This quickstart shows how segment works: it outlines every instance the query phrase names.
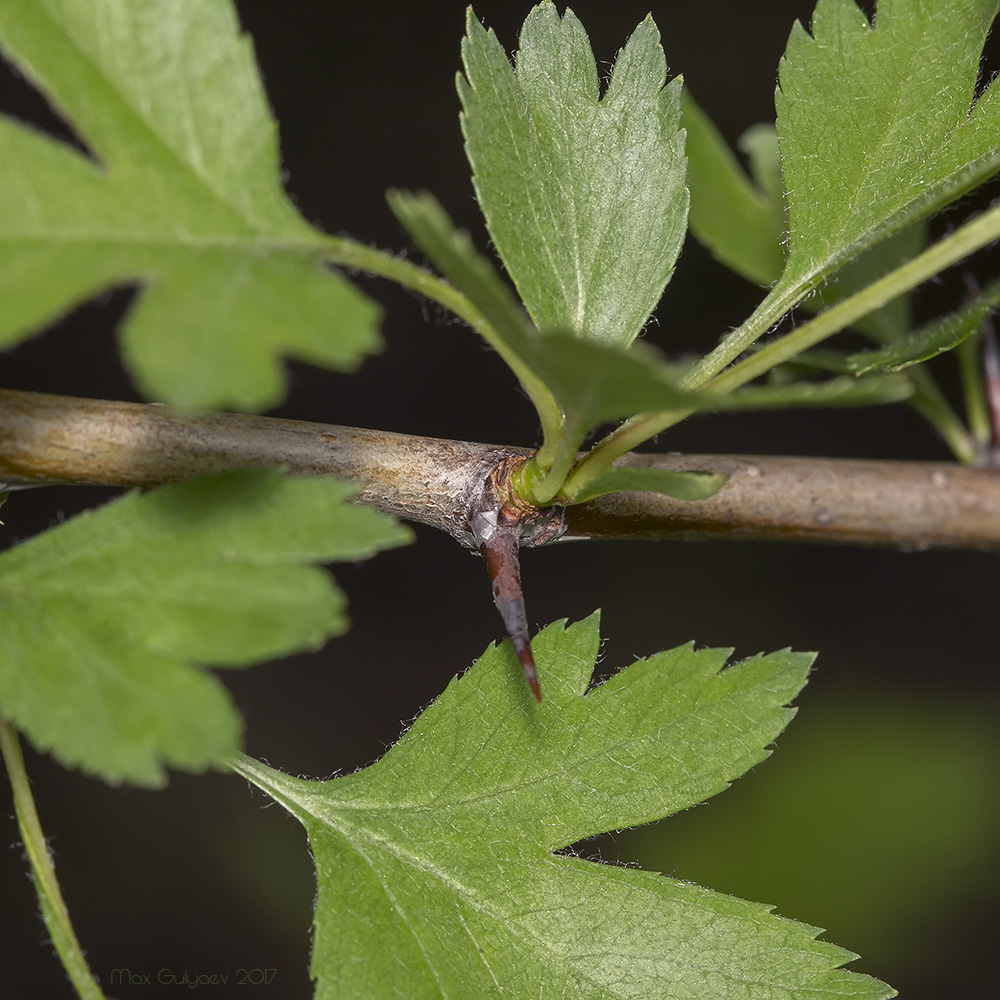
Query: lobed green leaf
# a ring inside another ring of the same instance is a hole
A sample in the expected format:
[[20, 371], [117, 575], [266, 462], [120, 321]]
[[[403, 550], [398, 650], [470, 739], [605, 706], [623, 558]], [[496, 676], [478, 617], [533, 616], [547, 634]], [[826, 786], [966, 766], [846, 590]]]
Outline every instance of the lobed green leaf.
[[838, 969], [852, 954], [816, 939], [818, 929], [774, 916], [769, 909], [648, 872], [599, 865], [554, 852], [597, 832], [658, 819], [714, 795], [768, 754], [766, 748], [791, 718], [785, 705], [804, 685], [812, 656], [784, 651], [723, 668], [729, 651], [683, 647], [640, 660], [588, 692], [600, 642], [596, 615], [579, 624], [548, 626], [533, 643], [547, 698], [536, 704], [526, 696], [509, 642], [489, 649], [464, 677], [456, 679], [382, 760], [358, 773], [326, 782], [304, 782], [242, 757], [233, 766], [295, 814], [308, 830], [319, 882], [312, 970], [319, 998], [404, 995], [415, 998], [565, 995], [584, 998], [649, 997], [874, 998], [892, 995], [882, 983]]
[[533, 8], [522, 28], [515, 70], [495, 34], [482, 28], [470, 8], [462, 51], [466, 77], [458, 76], [463, 132], [477, 196], [494, 244], [537, 327], [566, 330], [605, 343], [627, 346], [640, 333], [672, 273], [686, 230], [688, 196], [685, 184], [684, 133], [680, 126], [680, 78], [665, 85], [666, 65], [656, 28], [650, 17], [640, 24], [619, 54], [605, 94], [601, 95], [596, 64], [586, 33], [570, 9], [562, 18], [548, 0]]
[[[852, 0], [818, 0], [809, 33], [796, 22], [779, 67], [779, 86], [776, 96], [777, 126], [788, 219], [788, 255], [784, 272], [754, 313], [695, 368], [690, 384], [702, 385], [740, 355], [832, 273], [860, 258], [857, 279], [877, 276], [862, 255], [894, 234], [911, 229], [1000, 170], [1000, 114], [995, 80], [978, 94], [979, 64], [985, 38], [1000, 6], [997, 0], [936, 0], [932, 4], [905, 0], [881, 0], [872, 23]], [[908, 317], [897, 307], [897, 314], [865, 319], [866, 331], [884, 340], [899, 334]]]
[[93, 159], [8, 118], [0, 118], [0, 346], [15, 344], [83, 300], [110, 286], [137, 283], [145, 287], [122, 330], [124, 356], [145, 395], [183, 406], [259, 409], [279, 402], [285, 390], [280, 355], [347, 371], [378, 346], [377, 308], [342, 277], [321, 265], [328, 239], [302, 221], [281, 188], [276, 133], [246, 37], [241, 36], [230, 0], [153, 0], [132, 4], [109, 0], [36, 0], [0, 3], [0, 48], [51, 100], [90, 149]]
[[995, 0], [941, 0], [921, 4], [908, 0], [880, 0], [872, 24], [852, 0], [818, 0], [808, 35], [799, 23], [793, 28], [779, 70], [779, 88], [776, 96], [777, 124], [789, 219], [789, 258], [782, 285], [808, 283], [887, 236], [943, 207], [1000, 169], [1000, 115], [996, 86], [991, 83], [979, 97], [976, 92], [980, 56], [987, 33], [1000, 6]]
[[375, 512], [350, 502], [354, 487], [324, 478], [287, 479], [275, 471], [228, 473], [123, 498], [75, 518], [0, 555], [0, 633], [5, 637], [0, 667], [0, 700], [5, 714], [41, 749], [51, 751], [62, 763], [111, 780], [158, 786], [165, 780], [165, 765], [193, 771], [220, 764], [238, 749], [242, 725], [222, 686], [194, 663], [236, 667], [315, 647], [347, 628], [343, 597], [326, 574], [309, 564], [340, 559], [361, 559], [409, 539], [409, 531]]

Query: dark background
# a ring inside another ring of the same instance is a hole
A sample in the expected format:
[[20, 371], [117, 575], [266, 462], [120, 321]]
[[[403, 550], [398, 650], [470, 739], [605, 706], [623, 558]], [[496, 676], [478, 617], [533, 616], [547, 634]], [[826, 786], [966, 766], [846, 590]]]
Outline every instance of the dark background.
[[[774, 903], [780, 913], [828, 928], [827, 937], [863, 955], [854, 968], [881, 976], [911, 998], [966, 993], [988, 980], [997, 930], [997, 773], [996, 556], [974, 553], [876, 551], [757, 543], [582, 543], [526, 552], [523, 570], [530, 617], [537, 625], [603, 608], [604, 670], [687, 640], [734, 647], [740, 656], [787, 646], [820, 651], [817, 668], [775, 756], [710, 805], [656, 825], [582, 845], [584, 854], [644, 864], [728, 892]], [[25, 747], [41, 813], [80, 938], [107, 990], [111, 968], [230, 973], [238, 967], [278, 968], [266, 995], [289, 999], [310, 996], [307, 968], [313, 879], [304, 836], [296, 823], [233, 775], [175, 776], [163, 793], [111, 787], [62, 769]], [[387, 187], [428, 188], [486, 245], [461, 145], [454, 87], [464, 15], [463, 3], [238, 3], [279, 122], [289, 189], [307, 220], [389, 249], [407, 242], [382, 198]], [[418, 528], [416, 545], [334, 571], [350, 599], [354, 629], [319, 653], [223, 675], [247, 720], [246, 750], [291, 773], [323, 777], [363, 766], [381, 755], [408, 722], [501, 633], [482, 564], [441, 534]], [[385, 350], [351, 378], [291, 364], [289, 398], [277, 415], [473, 440], [530, 445], [538, 440], [535, 417], [502, 364], [468, 331], [383, 282], [361, 282], [386, 307]], [[704, 0], [698, 4], [653, 3], [671, 72], [680, 72], [731, 142], [754, 122], [772, 119], [776, 67], [793, 19], [810, 15], [809, 0], [757, 4]], [[949, 457], [930, 429], [906, 409], [700, 418], [671, 431], [657, 446], [673, 450], [937, 459]], [[138, 399], [118, 360], [113, 333], [131, 294], [117, 289], [2, 358], [4, 386], [117, 399]], [[1, 815], [0, 996], [20, 1000], [71, 996], [39, 918], [5, 787]], [[689, 241], [648, 337], [670, 352], [704, 351], [749, 313], [760, 295]], [[15, 494], [4, 509], [3, 544], [28, 536], [107, 496], [97, 490], [59, 488]], [[574, 6], [606, 68], [650, 2], [580, 0]], [[0, 76], [0, 108], [60, 132], [61, 125], [23, 80]], [[528, 4], [481, 0], [475, 10], [512, 50]], [[919, 295], [919, 315], [955, 302], [954, 283], [947, 279]], [[108, 990], [119, 996], [175, 995], [155, 986]], [[936, 224], [947, 229], [971, 209], [967, 203]]]

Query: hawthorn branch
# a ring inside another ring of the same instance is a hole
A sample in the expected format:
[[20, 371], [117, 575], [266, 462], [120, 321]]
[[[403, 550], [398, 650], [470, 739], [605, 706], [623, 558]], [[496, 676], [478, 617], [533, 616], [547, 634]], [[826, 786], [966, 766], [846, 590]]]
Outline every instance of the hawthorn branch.
[[[501, 463], [529, 455], [528, 449], [438, 439], [309, 422], [234, 414], [191, 415], [157, 405], [99, 401], [0, 389], [0, 487], [63, 484], [148, 487], [238, 468], [282, 466], [298, 474], [331, 474], [358, 483], [361, 500], [398, 517], [438, 527], [473, 548], [468, 526], [468, 498]], [[1000, 551], [1000, 471], [942, 463], [712, 455], [630, 454], [617, 463], [679, 471], [695, 469], [726, 473], [730, 478], [716, 495], [703, 501], [683, 501], [652, 493], [615, 494], [566, 509], [564, 537], [659, 539], [731, 538], [870, 544], [924, 549], [936, 546]], [[552, 531], [544, 531], [521, 540], [524, 545], [551, 541]]]

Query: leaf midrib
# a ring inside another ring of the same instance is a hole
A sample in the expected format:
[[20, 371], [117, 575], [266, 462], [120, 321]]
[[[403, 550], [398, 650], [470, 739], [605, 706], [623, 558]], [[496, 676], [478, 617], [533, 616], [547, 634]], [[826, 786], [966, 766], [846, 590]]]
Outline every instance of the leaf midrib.
[[[539, 934], [464, 882], [449, 876], [440, 866], [429, 864], [418, 853], [395, 850], [391, 840], [373, 836], [364, 841], [418, 871], [424, 877], [435, 880], [481, 914], [533, 944], [535, 952], [547, 955], [552, 966], [571, 970], [578, 980], [589, 984], [610, 995], [625, 998], [633, 996], [633, 992], [619, 992], [612, 983], [588, 973], [565, 952], [554, 947], [551, 940]], [[397, 898], [376, 862], [343, 831], [333, 828], [370, 869], [382, 890], [416, 942], [435, 981], [440, 984], [440, 978], [424, 946], [418, 931]], [[592, 865], [596, 873], [601, 867], [577, 858], [564, 858], [540, 847], [535, 864], [570, 862]], [[686, 906], [699, 908], [714, 914], [714, 910], [699, 898], [692, 896], [682, 900]], [[669, 876], [657, 876], [673, 885], [679, 884]], [[516, 860], [531, 861], [522, 855]], [[646, 888], [634, 886], [633, 891]], [[441, 997], [448, 998], [442, 989]], [[309, 834], [312, 841], [313, 832], [310, 828]], [[616, 869], [628, 872], [627, 868]]]
[[[488, 792], [442, 801], [438, 799], [421, 802], [383, 802], [375, 804], [342, 798], [331, 804], [327, 799], [322, 802], [322, 816], [306, 808], [309, 815], [347, 836], [350, 830], [369, 831], [370, 826], [328, 822], [328, 815], [336, 816], [340, 813], [368, 813], [380, 815], [430, 812], [453, 809], [465, 809], [486, 802], [493, 804], [499, 799], [563, 778], [599, 758], [603, 758], [637, 742], [663, 742], [665, 733], [685, 723], [705, 710], [706, 704], [717, 705], [732, 701], [738, 701], [745, 692], [738, 688], [730, 692], [722, 692], [721, 696], [700, 702], [684, 713], [639, 737], [625, 738], [603, 746], [592, 753], [575, 758], [572, 767], [549, 771], [527, 779], [495, 787]], [[765, 748], [761, 745], [759, 753], [764, 754]], [[734, 779], [722, 778], [727, 784]]]
[[[613, 984], [587, 973], [564, 952], [553, 947], [550, 940], [536, 933], [502, 909], [461, 881], [449, 877], [440, 867], [422, 865], [420, 856], [412, 852], [390, 851], [386, 852], [418, 871], [424, 876], [435, 880], [481, 914], [512, 932], [516, 932], [521, 939], [532, 941], [536, 953], [544, 952], [553, 966], [572, 970], [577, 979], [614, 996], [628, 998], [634, 994], [616, 990]], [[416, 928], [390, 887], [377, 864], [346, 834], [338, 830], [353, 851], [368, 865], [382, 890], [414, 939], [436, 983], [440, 984], [441, 980]], [[558, 863], [559, 857], [545, 850], [536, 863], [552, 862]], [[378, 838], [370, 838], [368, 842], [383, 850], [383, 844]], [[441, 996], [446, 1000], [448, 996], [442, 988]], [[697, 900], [691, 900], [697, 906]]]

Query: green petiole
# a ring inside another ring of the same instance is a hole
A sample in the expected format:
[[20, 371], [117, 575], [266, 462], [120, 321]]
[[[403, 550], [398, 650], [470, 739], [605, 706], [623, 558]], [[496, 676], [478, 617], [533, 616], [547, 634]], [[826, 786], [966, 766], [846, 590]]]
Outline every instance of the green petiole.
[[68, 976], [81, 1000], [106, 1000], [88, 966], [83, 951], [76, 936], [59, 886], [34, 802], [17, 734], [5, 718], [0, 717], [0, 749], [12, 787], [16, 815], [26, 854], [32, 869], [35, 886], [44, 922]]
[[[683, 388], [729, 393], [817, 344], [992, 242], [1000, 238], [1000, 204], [996, 204], [918, 255], [852, 296], [843, 300], [803, 325], [784, 335], [724, 371], [717, 371], [724, 355], [710, 354], [690, 372]], [[689, 416], [694, 411], [686, 409], [661, 411], [637, 415], [624, 423], [595, 446], [572, 470], [561, 492], [568, 497], [580, 492], [583, 486], [608, 469], [616, 459]], [[950, 445], [961, 460], [968, 461], [968, 442], [957, 435], [945, 433]]]

